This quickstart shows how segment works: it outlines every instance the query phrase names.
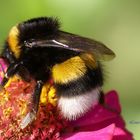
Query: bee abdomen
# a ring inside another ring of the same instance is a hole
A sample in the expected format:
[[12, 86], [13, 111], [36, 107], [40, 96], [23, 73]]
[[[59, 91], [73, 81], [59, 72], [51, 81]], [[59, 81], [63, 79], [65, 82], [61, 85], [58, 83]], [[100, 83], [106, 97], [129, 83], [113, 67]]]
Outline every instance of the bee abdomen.
[[100, 90], [100, 88], [96, 88], [90, 91], [85, 94], [78, 96], [69, 97], [69, 98], [61, 96], [58, 101], [58, 107], [59, 107], [64, 118], [65, 118], [69, 120], [74, 120], [82, 116], [87, 112], [99, 102]]
[[93, 89], [97, 87], [101, 87], [103, 84], [103, 76], [102, 71], [100, 66], [99, 66], [95, 69], [90, 69], [88, 68], [85, 74], [78, 79], [76, 80], [70, 81], [69, 83], [63, 84], [55, 83], [55, 86], [57, 90], [57, 95], [59, 96], [63, 96], [68, 97], [80, 95], [92, 90]]
[[94, 69], [87, 68], [86, 73], [78, 79], [65, 84], [59, 84], [55, 83], [56, 91], [56, 93], [58, 97], [58, 107], [60, 108], [61, 112], [64, 117], [65, 118], [69, 120], [74, 120], [82, 116], [87, 112], [93, 107], [97, 104], [99, 103], [100, 97], [101, 87], [103, 84], [103, 77], [101, 67], [98, 65], [99, 66]]

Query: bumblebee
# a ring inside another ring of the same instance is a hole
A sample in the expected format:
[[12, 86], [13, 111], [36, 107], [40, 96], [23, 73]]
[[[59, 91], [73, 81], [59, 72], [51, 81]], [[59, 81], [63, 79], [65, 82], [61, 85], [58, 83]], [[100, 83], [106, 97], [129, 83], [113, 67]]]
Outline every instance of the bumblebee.
[[103, 75], [103, 71], [99, 60], [105, 60], [113, 59], [115, 55], [112, 50], [108, 48], [103, 44], [97, 41], [83, 37], [60, 30], [60, 26], [59, 22], [56, 18], [48, 17], [41, 17], [28, 20], [24, 22], [20, 23], [12, 28], [9, 34], [5, 43], [3, 51], [1, 56], [9, 62], [9, 66], [5, 74], [2, 84], [3, 88], [6, 83], [7, 83], [8, 79], [18, 73], [25, 81], [30, 81], [30, 77], [32, 77], [36, 80], [36, 84], [33, 95], [32, 102], [32, 108], [27, 115], [23, 120], [21, 124], [21, 128], [26, 127], [31, 121], [35, 119], [39, 107], [40, 95], [43, 85], [52, 78], [58, 99], [58, 105], [64, 117], [70, 120], [76, 119], [84, 114], [95, 104], [97, 104], [101, 99], [102, 95]]

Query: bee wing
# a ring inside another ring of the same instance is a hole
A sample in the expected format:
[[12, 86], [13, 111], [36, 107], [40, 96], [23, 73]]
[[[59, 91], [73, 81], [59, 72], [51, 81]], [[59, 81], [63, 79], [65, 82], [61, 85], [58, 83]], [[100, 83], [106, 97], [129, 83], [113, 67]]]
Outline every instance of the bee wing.
[[58, 35], [57, 35], [52, 39], [36, 40], [36, 41], [34, 40], [30, 42], [25, 42], [25, 46], [30, 48], [35, 47], [40, 47], [44, 48], [51, 47], [61, 48], [78, 52], [85, 52], [94, 55], [97, 60], [110, 60], [114, 58], [115, 57], [115, 53], [111, 50], [108, 48], [103, 44], [97, 41], [83, 37], [73, 34], [61, 31], [59, 31]]
[[63, 44], [66, 49], [69, 49], [81, 52], [86, 52], [92, 54], [99, 60], [110, 60], [114, 58], [115, 57], [115, 53], [100, 42], [90, 39], [76, 35], [61, 31], [60, 30], [59, 36], [54, 40], [56, 41], [62, 44]]

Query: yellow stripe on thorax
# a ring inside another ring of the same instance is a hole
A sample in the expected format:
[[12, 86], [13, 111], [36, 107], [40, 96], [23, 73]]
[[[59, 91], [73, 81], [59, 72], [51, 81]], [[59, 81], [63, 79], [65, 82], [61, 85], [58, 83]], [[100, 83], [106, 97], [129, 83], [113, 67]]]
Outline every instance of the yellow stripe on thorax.
[[20, 48], [18, 38], [19, 35], [19, 31], [17, 27], [15, 25], [11, 30], [8, 37], [8, 43], [11, 50], [14, 54], [15, 57], [18, 58], [19, 58], [20, 52]]
[[54, 65], [52, 69], [52, 76], [54, 80], [54, 82], [62, 84], [65, 84], [69, 82], [77, 79], [81, 77], [85, 74], [87, 69], [85, 64], [83, 60], [78, 56], [74, 57], [73, 57], [63, 62], [64, 63]]

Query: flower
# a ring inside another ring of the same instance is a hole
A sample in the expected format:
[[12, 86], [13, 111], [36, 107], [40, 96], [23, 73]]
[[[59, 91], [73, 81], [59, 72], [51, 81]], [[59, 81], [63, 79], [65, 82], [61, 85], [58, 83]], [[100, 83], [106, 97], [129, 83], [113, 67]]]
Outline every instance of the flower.
[[[20, 124], [23, 119], [31, 108], [31, 100], [34, 88], [36, 83], [33, 79], [29, 82], [25, 82], [18, 76], [13, 76], [8, 82], [5, 87], [5, 90], [0, 91], [0, 140], [10, 139], [11, 140], [53, 140], [94, 140], [133, 140], [132, 135], [125, 127], [125, 123], [121, 115], [121, 107], [119, 102], [117, 92], [113, 91], [108, 92], [105, 96], [105, 105], [98, 104], [86, 114], [82, 117], [74, 121], [68, 121], [64, 119], [57, 107], [57, 101], [56, 92], [52, 81], [47, 82], [43, 88], [41, 94], [39, 109], [36, 119], [25, 128], [23, 129], [20, 128]], [[3, 77], [3, 71], [6, 71], [7, 66], [8, 66], [4, 59], [0, 59], [1, 68], [0, 70], [1, 76], [0, 74], [0, 79], [4, 78]]]
[[[38, 113], [36, 117], [36, 120], [29, 124], [26, 128], [22, 129], [20, 125], [23, 119], [26, 115], [32, 106], [32, 97], [34, 89], [36, 84], [33, 78], [30, 82], [26, 82], [22, 80], [19, 76], [16, 75], [9, 79], [9, 80], [7, 84], [5, 85], [4, 90], [0, 90], [0, 140], [10, 139], [11, 140], [47, 140], [45, 139], [52, 140], [60, 140], [60, 133], [65, 127], [67, 123], [67, 122], [62, 116], [59, 112], [56, 105], [57, 99], [55, 96], [55, 90], [53, 86], [51, 81], [50, 81], [44, 85], [42, 89], [40, 102], [39, 109]], [[2, 67], [6, 67], [8, 65], [5, 65], [5, 61], [1, 59], [2, 63], [1, 62]]]

